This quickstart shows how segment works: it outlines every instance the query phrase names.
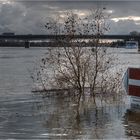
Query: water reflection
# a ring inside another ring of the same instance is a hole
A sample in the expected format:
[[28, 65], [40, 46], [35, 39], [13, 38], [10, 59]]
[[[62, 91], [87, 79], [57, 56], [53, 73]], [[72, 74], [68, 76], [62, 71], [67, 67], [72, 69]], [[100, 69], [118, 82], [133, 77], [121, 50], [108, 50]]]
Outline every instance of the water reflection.
[[136, 138], [138, 138], [139, 140], [140, 136], [140, 111], [139, 111], [132, 107], [133, 108], [128, 109], [125, 114], [123, 118], [124, 118], [124, 124], [126, 135]]
[[[44, 98], [43, 97], [42, 102], [36, 104], [36, 106], [37, 112], [41, 114], [40, 116], [42, 120], [42, 123], [43, 127], [47, 129], [47, 133], [42, 134], [42, 136], [50, 138], [56, 138], [83, 139], [90, 139], [117, 138], [124, 138], [126, 137], [124, 131], [122, 126], [121, 128], [121, 119], [125, 111], [126, 107], [123, 105], [116, 105], [100, 107], [100, 108], [94, 106], [93, 102], [89, 99], [88, 102], [81, 103], [79, 108], [70, 98], [63, 97], [61, 96], [57, 96], [55, 97]], [[116, 135], [116, 131], [118, 132]], [[119, 137], [118, 135], [119, 132]]]

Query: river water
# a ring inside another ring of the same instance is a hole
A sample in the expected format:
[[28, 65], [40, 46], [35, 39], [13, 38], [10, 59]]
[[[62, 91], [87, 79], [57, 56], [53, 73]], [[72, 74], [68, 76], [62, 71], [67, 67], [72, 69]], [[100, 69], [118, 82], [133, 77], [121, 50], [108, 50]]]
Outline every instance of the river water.
[[[115, 104], [102, 107], [96, 108], [90, 103], [82, 107], [81, 106], [82, 110], [78, 111], [76, 106], [70, 102], [67, 98], [54, 97], [42, 98], [38, 95], [31, 94], [32, 81], [30, 77], [30, 72], [32, 71], [35, 64], [34, 62], [40, 58], [46, 52], [46, 48], [32, 48], [28, 49], [22, 48], [0, 48], [0, 139], [132, 139], [140, 139], [140, 112], [133, 110], [128, 102], [125, 104]], [[122, 49], [115, 49], [113, 53], [118, 54], [121, 61], [127, 65], [127, 66], [140, 67], [140, 54], [138, 54], [136, 50]]]

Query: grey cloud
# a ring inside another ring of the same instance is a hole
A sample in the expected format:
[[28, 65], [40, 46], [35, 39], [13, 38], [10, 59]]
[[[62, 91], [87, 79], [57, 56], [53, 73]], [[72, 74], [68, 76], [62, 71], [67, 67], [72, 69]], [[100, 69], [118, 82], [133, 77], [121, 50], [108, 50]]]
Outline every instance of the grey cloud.
[[132, 20], [126, 20], [124, 21], [122, 20], [117, 22], [111, 21], [110, 22], [110, 29], [109, 34], [128, 34], [132, 31], [136, 31], [140, 32], [140, 25], [138, 25]]
[[[25, 1], [15, 0], [14, 0], [13, 4], [1, 4], [0, 7], [0, 33], [10, 31], [14, 32], [18, 34], [31, 34], [29, 33], [36, 34], [45, 34], [46, 30], [44, 26], [48, 16], [53, 17], [51, 16], [56, 14], [60, 11], [76, 9], [77, 10], [89, 10], [95, 7], [102, 7], [100, 8], [106, 7], [108, 11], [109, 10], [113, 10], [114, 11], [111, 15], [112, 19], [114, 17], [123, 17], [131, 15], [132, 16], [140, 16], [140, 2], [138, 1], [133, 2], [131, 1], [114, 1], [116, 2], [111, 1], [107, 2], [108, 1], [44, 1], [36, 1], [38, 0], [31, 1], [23, 0]], [[135, 30], [139, 30], [140, 26], [140, 25], [138, 25], [133, 21], [127, 20], [125, 21], [120, 21], [118, 22], [110, 21], [111, 25], [111, 29], [109, 33], [116, 34], [125, 34], [130, 32], [131, 31]]]
[[107, 5], [109, 6], [107, 6], [108, 8], [111, 7], [114, 11], [114, 12], [112, 16], [114, 17], [118, 17], [133, 16], [140, 16], [140, 7], [139, 9], [140, 5], [140, 2], [136, 1], [130, 1], [132, 2], [126, 1], [128, 2], [117, 2], [113, 3], [113, 2]]
[[38, 10], [28, 8], [23, 5], [19, 3], [15, 3], [11, 5], [9, 4], [5, 4], [1, 6], [0, 13], [0, 33], [9, 31], [14, 32], [18, 34], [38, 33], [45, 33], [45, 30], [43, 30], [45, 22], [43, 18], [43, 13]]

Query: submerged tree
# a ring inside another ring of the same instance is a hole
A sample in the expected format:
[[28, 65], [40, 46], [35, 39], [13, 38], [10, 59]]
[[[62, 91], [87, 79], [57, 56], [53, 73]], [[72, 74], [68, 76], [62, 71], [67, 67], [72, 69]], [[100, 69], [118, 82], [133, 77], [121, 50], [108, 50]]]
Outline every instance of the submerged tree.
[[[42, 58], [40, 66], [36, 74], [36, 81], [42, 85], [44, 91], [55, 89], [65, 89], [71, 91], [78, 96], [78, 102], [82, 97], [83, 99], [88, 91], [95, 101], [95, 97], [100, 93], [102, 100], [106, 93], [107, 94], [112, 93], [109, 95], [118, 95], [119, 91], [121, 84], [121, 79], [119, 74], [110, 73], [114, 66], [116, 58], [112, 54], [108, 52], [106, 47], [101, 46], [100, 36], [104, 34], [104, 33], [108, 31], [109, 27], [107, 23], [108, 15], [106, 15], [102, 9], [96, 9], [91, 12], [86, 18], [81, 18], [77, 15], [72, 12], [67, 12], [64, 19], [56, 20], [52, 20], [46, 23], [45, 27], [46, 27], [48, 31], [54, 35], [53, 46], [47, 49], [46, 55]], [[76, 38], [77, 35], [83, 36], [86, 35], [90, 35], [90, 39], [87, 40]], [[86, 89], [90, 89], [89, 91]], [[59, 35], [61, 36], [54, 36]]]

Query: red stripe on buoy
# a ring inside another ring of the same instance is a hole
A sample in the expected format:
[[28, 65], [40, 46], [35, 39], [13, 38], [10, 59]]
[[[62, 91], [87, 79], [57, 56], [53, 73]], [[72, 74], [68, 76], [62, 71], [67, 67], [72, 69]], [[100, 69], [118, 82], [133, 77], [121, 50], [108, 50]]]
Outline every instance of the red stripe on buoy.
[[[131, 79], [140, 80], [140, 69], [138, 68], [129, 68], [129, 79]], [[140, 92], [140, 91], [139, 90], [139, 92]]]
[[129, 84], [128, 91], [129, 95], [134, 96], [140, 96], [140, 86], [130, 85]]

